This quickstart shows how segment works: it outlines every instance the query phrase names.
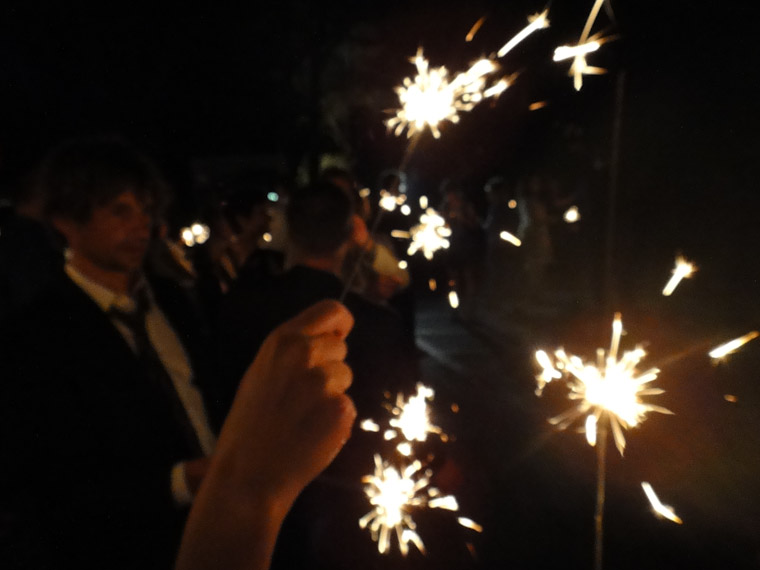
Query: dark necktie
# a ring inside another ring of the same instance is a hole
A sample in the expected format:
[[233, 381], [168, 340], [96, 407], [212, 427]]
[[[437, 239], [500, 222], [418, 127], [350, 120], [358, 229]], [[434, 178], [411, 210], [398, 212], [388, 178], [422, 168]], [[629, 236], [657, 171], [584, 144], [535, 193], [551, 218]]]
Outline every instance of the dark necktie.
[[149, 338], [146, 326], [146, 316], [150, 309], [150, 300], [145, 290], [140, 290], [136, 296], [136, 310], [129, 312], [113, 307], [109, 310], [110, 315], [128, 328], [132, 332], [138, 359], [150, 380], [154, 382], [160, 388], [165, 400], [169, 406], [175, 423], [182, 434], [183, 438], [194, 458], [204, 455], [198, 437], [185, 408], [175, 388], [171, 378]]

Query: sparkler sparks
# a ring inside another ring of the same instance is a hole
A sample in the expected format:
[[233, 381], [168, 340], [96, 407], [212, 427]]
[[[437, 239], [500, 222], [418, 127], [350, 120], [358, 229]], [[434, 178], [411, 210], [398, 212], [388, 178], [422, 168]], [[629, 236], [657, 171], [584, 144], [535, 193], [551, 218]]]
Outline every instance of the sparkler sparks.
[[409, 397], [405, 402], [402, 394], [398, 394], [396, 404], [391, 411], [394, 416], [389, 422], [392, 427], [399, 429], [407, 441], [426, 441], [428, 433], [442, 434], [441, 428], [431, 424], [429, 407], [427, 402], [434, 398], [434, 390], [418, 382], [416, 394]]
[[650, 484], [646, 482], [642, 482], [641, 485], [652, 507], [656, 514], [678, 524], [682, 524], [684, 522], [675, 513], [672, 507], [662, 504]]
[[716, 360], [720, 360], [726, 356], [735, 352], [742, 346], [748, 342], [760, 336], [760, 332], [756, 331], [749, 332], [741, 337], [734, 339], [715, 348], [708, 353], [710, 357]]
[[459, 306], [459, 299], [458, 295], [456, 291], [450, 291], [448, 295], [449, 301], [450, 306], [454, 309], [457, 309]]
[[[412, 255], [421, 249], [426, 259], [431, 260], [435, 252], [439, 250], [448, 248], [450, 244], [447, 238], [451, 236], [451, 231], [446, 224], [445, 220], [433, 208], [429, 208], [421, 215], [419, 224], [411, 228], [409, 235], [412, 241], [407, 251], [407, 255]], [[394, 231], [391, 235], [395, 237], [401, 237], [400, 234]]]
[[[375, 464], [374, 474], [365, 476], [362, 481], [366, 483], [364, 491], [374, 508], [359, 520], [359, 524], [362, 529], [369, 528], [373, 540], [378, 543], [378, 551], [383, 554], [389, 552], [393, 533], [395, 530], [400, 552], [406, 557], [411, 542], [420, 552], [425, 553], [425, 547], [416, 529], [416, 525], [410, 514], [414, 508], [435, 508], [458, 511], [458, 504], [455, 497], [451, 495], [442, 496], [436, 488], [429, 486], [432, 473], [429, 469], [421, 473], [422, 463], [417, 460], [398, 470], [376, 454], [374, 458]], [[476, 530], [481, 527], [469, 519], [461, 517], [459, 521], [462, 526]]]
[[529, 24], [511, 39], [498, 51], [497, 56], [500, 58], [504, 56], [532, 33], [538, 30], [546, 28], [549, 26], [548, 15], [548, 10], [543, 11], [545, 12], [534, 14], [528, 18]]
[[570, 68], [570, 74], [573, 78], [574, 88], [578, 91], [582, 88], [583, 75], [605, 73], [605, 69], [589, 66], [586, 61], [586, 55], [599, 49], [604, 40], [598, 37], [589, 38], [589, 34], [604, 1], [605, 0], [595, 0], [579, 40], [577, 44], [573, 46], [561, 46], [555, 49], [553, 57], [554, 61], [561, 61], [572, 57], [573, 61]]
[[404, 204], [406, 200], [406, 196], [402, 194], [397, 196], [392, 194], [386, 190], [380, 190], [380, 199], [379, 203], [380, 207], [389, 212], [393, 212], [397, 206], [400, 206]]
[[658, 377], [659, 369], [653, 368], [639, 375], [636, 367], [646, 354], [642, 348], [638, 347], [631, 351], [625, 351], [618, 360], [618, 352], [622, 330], [621, 314], [616, 314], [613, 323], [613, 330], [609, 352], [598, 348], [596, 365], [584, 362], [580, 357], [566, 354], [561, 348], [555, 352], [556, 363], [543, 351], [537, 351], [536, 358], [543, 370], [537, 378], [539, 395], [549, 381], [567, 376], [570, 390], [569, 399], [579, 401], [577, 406], [551, 419], [551, 423], [563, 429], [583, 415], [587, 415], [586, 424], [587, 439], [590, 445], [595, 445], [595, 426], [603, 417], [609, 421], [618, 451], [623, 454], [625, 447], [623, 430], [638, 425], [650, 411], [671, 414], [669, 409], [643, 402], [641, 397], [663, 394], [663, 390], [647, 386]]
[[418, 71], [414, 79], [408, 77], [404, 79], [402, 86], [395, 88], [402, 106], [386, 124], [398, 137], [406, 128], [408, 137], [429, 128], [435, 138], [440, 138], [439, 124], [445, 120], [454, 123], [459, 122], [459, 113], [472, 110], [482, 100], [500, 95], [510, 84], [508, 78], [503, 78], [493, 85], [489, 85], [489, 76], [498, 70], [498, 64], [491, 59], [481, 59], [476, 62], [466, 71], [458, 74], [450, 81], [447, 67], [430, 68], [429, 62], [422, 54], [420, 48], [412, 60]]
[[662, 295], [667, 296], [671, 295], [682, 279], [690, 277], [697, 269], [695, 265], [679, 255], [676, 258], [676, 264], [674, 268], [670, 279], [662, 291]]
[[505, 231], [501, 231], [499, 235], [501, 239], [510, 243], [516, 246], [516, 247], [520, 247], [522, 244], [521, 240], [509, 232]]

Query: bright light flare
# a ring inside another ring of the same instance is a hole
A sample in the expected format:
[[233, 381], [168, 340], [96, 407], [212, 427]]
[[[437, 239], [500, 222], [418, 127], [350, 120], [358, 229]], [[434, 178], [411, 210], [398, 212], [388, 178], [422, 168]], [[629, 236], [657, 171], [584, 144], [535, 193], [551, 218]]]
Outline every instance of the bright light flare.
[[566, 223], [574, 223], [578, 222], [581, 218], [579, 211], [577, 206], [573, 205], [564, 212], [563, 218]]
[[448, 239], [451, 235], [451, 230], [446, 224], [444, 218], [433, 209], [429, 208], [421, 215], [419, 224], [411, 228], [409, 234], [412, 240], [407, 251], [407, 255], [412, 255], [421, 250], [426, 259], [431, 260], [435, 252], [441, 249], [445, 249], [449, 247], [450, 243]]
[[535, 14], [529, 17], [528, 20], [529, 24], [511, 39], [498, 51], [497, 56], [500, 58], [505, 56], [510, 51], [535, 31], [549, 27], [548, 13], [548, 9], [540, 13]]
[[405, 78], [402, 86], [396, 88], [401, 108], [385, 123], [398, 137], [406, 128], [408, 138], [428, 128], [436, 139], [440, 137], [439, 125], [444, 120], [454, 123], [458, 123], [460, 112], [470, 111], [484, 99], [499, 96], [509, 85], [509, 79], [503, 78], [494, 84], [490, 84], [490, 76], [500, 68], [495, 61], [488, 59], [477, 60], [467, 71], [457, 74], [453, 79], [449, 79], [449, 72], [446, 67], [430, 68], [428, 60], [423, 56], [421, 47], [411, 61], [416, 65], [417, 75], [413, 78]]
[[653, 509], [657, 515], [665, 518], [675, 523], [680, 524], [684, 522], [676, 515], [672, 507], [662, 504], [651, 486], [648, 482], [642, 482], [641, 485]]
[[716, 360], [720, 360], [726, 356], [735, 352], [745, 344], [754, 339], [760, 336], [760, 332], [756, 331], [753, 331], [738, 338], [734, 339], [715, 348], [708, 353], [710, 357]]
[[538, 351], [535, 357], [544, 370], [537, 377], [537, 395], [541, 394], [546, 384], [559, 377], [566, 377], [570, 392], [567, 398], [580, 401], [575, 407], [549, 420], [552, 424], [564, 429], [580, 417], [586, 416], [586, 430], [588, 443], [595, 446], [596, 425], [604, 417], [609, 421], [618, 451], [623, 455], [625, 447], [624, 429], [634, 427], [643, 422], [648, 412], [673, 413], [668, 409], [641, 401], [642, 397], [663, 394], [663, 390], [648, 385], [657, 378], [659, 371], [656, 367], [639, 374], [636, 367], [646, 354], [642, 348], [638, 347], [631, 351], [625, 351], [618, 360], [618, 353], [622, 331], [622, 321], [619, 312], [613, 320], [613, 331], [609, 350], [598, 349], [596, 364], [584, 362], [580, 357], [566, 354], [562, 348], [554, 352], [555, 362], [543, 351]]
[[422, 465], [418, 460], [398, 469], [391, 465], [376, 454], [374, 458], [375, 464], [374, 474], [363, 477], [365, 493], [374, 509], [359, 519], [359, 524], [362, 529], [369, 528], [373, 540], [377, 542], [379, 553], [384, 554], [390, 551], [393, 533], [395, 533], [401, 554], [407, 556], [409, 549], [409, 543], [413, 544], [420, 552], [425, 553], [424, 545], [416, 529], [416, 524], [411, 516], [412, 510], [420, 508], [440, 508], [457, 511], [458, 507], [455, 496], [441, 496], [440, 491], [428, 486], [432, 473], [429, 469], [421, 473]]
[[662, 295], [666, 296], [670, 296], [674, 291], [682, 279], [690, 277], [697, 269], [695, 265], [679, 255], [676, 258], [676, 264], [672, 272], [672, 276], [665, 286], [662, 291]]
[[577, 44], [573, 46], [561, 46], [555, 49], [554, 56], [554, 61], [560, 61], [572, 57], [573, 61], [570, 68], [569, 73], [573, 78], [574, 88], [578, 91], [582, 88], [583, 80], [583, 75], [599, 74], [606, 73], [605, 69], [589, 66], [586, 61], [586, 55], [594, 52], [599, 49], [604, 40], [597, 37], [589, 38], [589, 34], [604, 1], [605, 0], [595, 0]]
[[501, 231], [499, 235], [501, 239], [516, 246], [516, 247], [520, 247], [522, 244], [521, 240], [509, 232], [505, 231]]

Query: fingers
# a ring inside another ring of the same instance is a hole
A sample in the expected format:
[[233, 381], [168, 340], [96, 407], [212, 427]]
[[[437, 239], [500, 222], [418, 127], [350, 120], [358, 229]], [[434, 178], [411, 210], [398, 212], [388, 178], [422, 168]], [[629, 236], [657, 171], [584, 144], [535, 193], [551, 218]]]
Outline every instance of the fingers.
[[334, 300], [324, 300], [315, 304], [281, 326], [283, 331], [312, 336], [317, 336], [328, 333], [332, 333], [340, 338], [345, 339], [353, 326], [354, 320], [351, 314], [345, 306]]

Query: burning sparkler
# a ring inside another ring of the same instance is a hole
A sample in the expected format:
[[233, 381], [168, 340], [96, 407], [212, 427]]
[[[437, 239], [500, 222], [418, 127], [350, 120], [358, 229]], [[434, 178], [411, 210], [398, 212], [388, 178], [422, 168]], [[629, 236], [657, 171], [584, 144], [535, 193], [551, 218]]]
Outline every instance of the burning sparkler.
[[391, 426], [400, 430], [404, 438], [408, 441], [425, 441], [428, 434], [437, 434], [443, 436], [441, 428], [432, 424], [430, 420], [430, 412], [428, 404], [434, 397], [434, 390], [418, 382], [417, 392], [405, 401], [402, 394], [397, 395], [396, 405], [390, 410], [395, 417], [389, 421]]
[[[416, 531], [416, 525], [411, 515], [412, 510], [420, 508], [435, 508], [458, 511], [459, 507], [456, 498], [452, 495], [442, 495], [438, 489], [429, 486], [432, 470], [421, 471], [422, 465], [419, 459], [399, 469], [391, 465], [376, 454], [374, 458], [375, 464], [374, 474], [363, 477], [366, 494], [374, 508], [359, 520], [359, 524], [362, 529], [369, 528], [373, 540], [378, 543], [378, 551], [382, 554], [389, 552], [391, 546], [392, 532], [396, 535], [400, 551], [405, 557], [408, 553], [410, 543], [424, 554], [425, 548], [421, 538]], [[483, 529], [468, 518], [461, 517], [457, 521], [463, 526], [479, 532]]]
[[445, 66], [430, 68], [428, 60], [423, 56], [421, 47], [412, 61], [418, 70], [414, 79], [408, 77], [404, 79], [402, 86], [395, 88], [402, 106], [386, 124], [398, 137], [406, 128], [408, 137], [429, 128], [435, 138], [440, 138], [439, 124], [445, 120], [454, 123], [459, 122], [459, 113], [471, 110], [484, 99], [498, 96], [510, 86], [510, 79], [502, 78], [493, 84], [489, 80], [491, 75], [499, 69], [498, 63], [489, 59], [481, 59], [474, 63], [467, 71], [457, 74], [453, 79], [449, 79], [449, 72]]
[[561, 348], [555, 352], [556, 363], [543, 351], [538, 351], [535, 357], [544, 370], [537, 378], [539, 396], [547, 383], [564, 376], [569, 377], [570, 399], [580, 401], [576, 407], [551, 419], [550, 423], [564, 429], [581, 416], [587, 415], [587, 429], [594, 429], [602, 417], [609, 421], [617, 449], [623, 455], [626, 441], [622, 430], [639, 425], [650, 411], [671, 414], [666, 408], [643, 402], [641, 397], [663, 394], [663, 390], [647, 386], [658, 377], [659, 369], [653, 368], [639, 375], [636, 367], [646, 354], [642, 348], [638, 347], [631, 351], [626, 351], [619, 360], [618, 353], [622, 331], [622, 322], [620, 314], [616, 314], [613, 323], [613, 330], [609, 352], [598, 348], [596, 365], [584, 362], [578, 356], [568, 355]]
[[390, 234], [394, 237], [407, 237], [412, 240], [407, 251], [407, 255], [412, 255], [421, 249], [426, 259], [431, 260], [435, 252], [442, 248], [445, 249], [449, 247], [450, 243], [448, 239], [451, 235], [451, 231], [446, 224], [446, 221], [433, 208], [429, 208], [420, 216], [420, 223], [412, 228], [409, 233], [394, 231]]
[[760, 332], [756, 331], [749, 332], [741, 337], [734, 339], [715, 348], [709, 352], [709, 356], [717, 361], [732, 353], [736, 352], [739, 348], [748, 342], [760, 336]]
[[673, 270], [672, 275], [662, 292], [663, 296], [670, 296], [678, 285], [682, 279], [690, 277], [697, 269], [695, 265], [679, 255], [676, 258], [676, 264]]
[[536, 359], [543, 370], [537, 377], [539, 396], [548, 383], [566, 377], [570, 388], [569, 399], [580, 400], [577, 406], [551, 419], [551, 423], [563, 429], [585, 414], [586, 441], [597, 450], [597, 489], [595, 519], [595, 569], [602, 570], [603, 519], [606, 478], [606, 454], [608, 425], [612, 430], [618, 453], [623, 454], [625, 446], [623, 430], [638, 425], [650, 411], [671, 414], [671, 410], [643, 402], [641, 397], [661, 394], [664, 390], [646, 386], [657, 378], [659, 371], [655, 367], [639, 375], [636, 367], [646, 354], [642, 348], [637, 347], [632, 351], [626, 351], [618, 360], [618, 353], [623, 329], [621, 316], [618, 312], [613, 319], [610, 350], [598, 349], [596, 365], [584, 362], [580, 357], [566, 354], [561, 348], [555, 351], [555, 362], [543, 351], [536, 352]]
[[682, 524], [684, 522], [675, 513], [672, 507], [665, 505], [661, 502], [648, 482], [642, 482], [641, 485], [652, 507], [656, 514], [678, 524]]

